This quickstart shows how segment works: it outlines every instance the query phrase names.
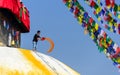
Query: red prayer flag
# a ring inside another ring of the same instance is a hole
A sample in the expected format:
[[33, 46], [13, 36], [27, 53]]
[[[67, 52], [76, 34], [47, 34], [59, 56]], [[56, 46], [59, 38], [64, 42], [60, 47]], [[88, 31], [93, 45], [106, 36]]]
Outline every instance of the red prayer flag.
[[95, 2], [93, 0], [90, 4], [91, 7], [94, 7], [95, 6]]
[[110, 6], [111, 3], [110, 0], [105, 0], [106, 4], [106, 6]]

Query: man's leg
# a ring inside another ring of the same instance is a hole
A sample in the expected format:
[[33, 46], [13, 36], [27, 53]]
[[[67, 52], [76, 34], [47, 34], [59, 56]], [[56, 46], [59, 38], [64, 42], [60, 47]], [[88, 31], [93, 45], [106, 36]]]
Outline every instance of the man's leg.
[[35, 42], [33, 42], [33, 50], [36, 50], [37, 43]]

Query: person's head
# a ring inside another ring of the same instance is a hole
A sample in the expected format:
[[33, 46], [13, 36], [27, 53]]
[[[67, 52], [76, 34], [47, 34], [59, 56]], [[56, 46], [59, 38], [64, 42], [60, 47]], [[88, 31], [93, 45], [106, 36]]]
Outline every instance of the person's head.
[[38, 29], [37, 34], [40, 35], [40, 30], [39, 31]]

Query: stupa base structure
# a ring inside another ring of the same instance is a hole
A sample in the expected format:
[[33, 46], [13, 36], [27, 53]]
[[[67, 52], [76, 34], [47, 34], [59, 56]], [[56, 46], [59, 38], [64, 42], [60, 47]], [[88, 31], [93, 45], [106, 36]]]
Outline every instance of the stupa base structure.
[[22, 49], [20, 48], [16, 48], [4, 47], [0, 47], [0, 75], [80, 75], [80, 74], [72, 69], [61, 62], [50, 56], [34, 51]]

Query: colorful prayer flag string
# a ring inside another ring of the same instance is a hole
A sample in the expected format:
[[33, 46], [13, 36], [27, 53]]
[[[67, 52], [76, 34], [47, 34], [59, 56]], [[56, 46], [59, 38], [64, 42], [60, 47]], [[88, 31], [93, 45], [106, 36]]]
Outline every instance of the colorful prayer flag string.
[[85, 30], [86, 28], [91, 38], [95, 43], [98, 47], [98, 50], [99, 48], [100, 52], [104, 52], [106, 56], [110, 58], [118, 68], [120, 68], [120, 59], [118, 55], [118, 53], [116, 57], [111, 58], [109, 57], [112, 56], [115, 54], [117, 53], [115, 52], [119, 52], [120, 49], [117, 44], [113, 41], [112, 40], [105, 32], [106, 31], [103, 31], [99, 25], [94, 21], [92, 17], [90, 17], [86, 11], [84, 9], [79, 3], [77, 0], [63, 0], [63, 1], [68, 8], [74, 15], [77, 20], [82, 26]]
[[[102, 0], [100, 1], [100, 0], [97, 0], [97, 1], [100, 5], [103, 5], [104, 4], [104, 7], [105, 7], [110, 10], [114, 15], [115, 16], [120, 19], [120, 5], [119, 5], [115, 3], [115, 0], [105, 0], [105, 1], [103, 1]], [[105, 3], [105, 4], [104, 3]]]
[[[120, 34], [120, 24], [117, 19], [114, 19], [111, 14], [107, 9], [108, 8], [102, 7], [99, 6], [99, 4], [98, 6], [96, 2], [92, 0], [93, 1], [89, 0], [84, 0], [94, 11], [93, 12], [96, 17], [97, 17], [98, 21], [100, 21], [105, 28], [110, 31], [115, 33]], [[108, 24], [105, 23], [106, 21], [107, 23]], [[99, 0], [99, 2], [100, 2], [100, 1]]]

